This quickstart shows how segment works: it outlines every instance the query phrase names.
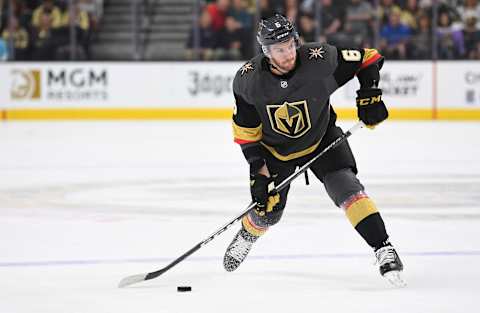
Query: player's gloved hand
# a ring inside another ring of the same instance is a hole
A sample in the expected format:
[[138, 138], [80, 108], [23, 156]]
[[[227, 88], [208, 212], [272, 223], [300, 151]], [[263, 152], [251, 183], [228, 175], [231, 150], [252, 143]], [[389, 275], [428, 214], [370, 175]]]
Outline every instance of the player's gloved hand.
[[263, 216], [268, 212], [272, 212], [274, 208], [280, 201], [280, 197], [279, 193], [275, 190], [274, 179], [261, 174], [250, 175], [250, 188], [252, 199], [252, 201], [258, 203], [255, 209], [258, 215]]
[[357, 111], [359, 119], [365, 123], [367, 127], [372, 128], [383, 121], [388, 118], [388, 111], [382, 99], [382, 93], [381, 89], [377, 88], [366, 88], [357, 90], [357, 96], [356, 100], [357, 106]]

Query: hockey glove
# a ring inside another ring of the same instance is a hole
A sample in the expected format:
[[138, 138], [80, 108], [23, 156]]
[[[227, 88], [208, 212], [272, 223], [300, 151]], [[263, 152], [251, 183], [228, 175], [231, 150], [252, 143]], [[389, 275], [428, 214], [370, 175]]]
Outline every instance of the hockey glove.
[[263, 216], [267, 213], [272, 212], [274, 208], [280, 201], [280, 196], [275, 189], [274, 180], [272, 177], [267, 177], [261, 174], [250, 175], [250, 189], [253, 203], [254, 201], [257, 204], [255, 208], [256, 212], [259, 216]]
[[357, 106], [357, 111], [359, 119], [365, 123], [367, 127], [372, 128], [383, 121], [388, 118], [388, 111], [384, 103], [381, 98], [382, 94], [381, 89], [377, 88], [369, 88], [367, 89], [361, 89], [357, 90], [357, 96], [356, 100]]

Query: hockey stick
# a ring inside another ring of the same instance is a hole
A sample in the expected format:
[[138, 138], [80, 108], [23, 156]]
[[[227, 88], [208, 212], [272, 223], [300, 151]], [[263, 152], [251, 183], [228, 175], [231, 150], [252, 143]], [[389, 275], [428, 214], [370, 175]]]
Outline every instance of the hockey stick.
[[[225, 231], [236, 222], [242, 219], [249, 211], [255, 207], [256, 203], [252, 202], [243, 212], [225, 225], [212, 234], [207, 238], [200, 242], [175, 260], [163, 268], [153, 272], [128, 276], [122, 279], [117, 287], [121, 288], [140, 282], [156, 278], [164, 273], [211, 241], [216, 237]], [[306, 171], [312, 164], [314, 162], [328, 151], [344, 142], [349, 137], [357, 130], [365, 125], [362, 121], [358, 121], [354, 126], [341, 136], [335, 140], [319, 153], [283, 181], [275, 188], [277, 192], [281, 191], [300, 175]]]

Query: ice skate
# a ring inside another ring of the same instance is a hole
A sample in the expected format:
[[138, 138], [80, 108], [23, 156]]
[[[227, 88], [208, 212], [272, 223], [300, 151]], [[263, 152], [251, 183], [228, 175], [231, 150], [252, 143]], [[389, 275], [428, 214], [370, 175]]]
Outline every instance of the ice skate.
[[393, 246], [388, 244], [376, 250], [375, 254], [379, 268], [380, 274], [391, 284], [396, 287], [406, 287], [406, 282], [402, 277], [401, 273], [403, 269], [403, 264]]
[[224, 267], [226, 271], [231, 272], [237, 269], [246, 257], [250, 250], [253, 244], [259, 237], [253, 235], [249, 233], [242, 227], [238, 233], [237, 233], [225, 252], [224, 259]]

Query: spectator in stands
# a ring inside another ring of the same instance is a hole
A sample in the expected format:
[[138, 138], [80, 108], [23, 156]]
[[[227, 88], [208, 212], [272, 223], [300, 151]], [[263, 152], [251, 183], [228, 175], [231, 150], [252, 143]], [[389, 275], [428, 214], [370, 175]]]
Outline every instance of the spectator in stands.
[[213, 3], [211, 3], [207, 5], [206, 9], [210, 15], [211, 20], [211, 24], [214, 31], [217, 32], [224, 28], [225, 26], [225, 21], [227, 13], [230, 7], [230, 0], [217, 0]]
[[380, 21], [382, 26], [388, 24], [389, 22], [389, 18], [391, 14], [392, 10], [401, 10], [401, 8], [393, 1], [395, 0], [381, 0], [380, 6], [379, 9], [379, 15]]
[[53, 19], [52, 15], [47, 12], [43, 12], [42, 14], [38, 16], [38, 26], [34, 28], [32, 36], [33, 49], [32, 54], [32, 60], [53, 60], [55, 57], [56, 50], [58, 46], [58, 42], [53, 30]]
[[345, 11], [340, 6], [336, 5], [334, 7], [332, 0], [321, 0], [321, 36], [320, 41], [328, 42], [335, 45], [342, 46], [348, 46], [348, 39], [342, 31], [342, 22], [345, 15]]
[[51, 19], [51, 28], [57, 28], [61, 26], [62, 19], [62, 15], [61, 11], [58, 6], [54, 5], [54, 0], [43, 0], [42, 4], [34, 10], [32, 20], [32, 25], [38, 28], [42, 24], [43, 24], [41, 20], [44, 19], [43, 15], [48, 15]]
[[447, 2], [447, 0], [443, 0], [438, 3], [438, 13], [439, 17], [442, 13], [447, 13], [452, 27], [456, 29], [462, 28], [462, 21], [461, 16], [458, 10], [461, 7], [456, 7], [450, 3]]
[[[72, 53], [74, 52], [76, 60], [77, 59], [83, 60], [87, 58], [86, 54], [89, 48], [89, 35], [90, 23], [88, 15], [86, 11], [82, 10], [78, 3], [74, 3], [72, 7], [67, 6], [65, 11], [62, 16], [61, 27], [54, 31], [59, 47], [55, 58], [63, 60], [69, 59]], [[71, 27], [74, 27], [76, 43], [75, 51], [72, 52], [71, 42]]]
[[402, 24], [400, 19], [401, 13], [401, 9], [395, 8], [390, 12], [389, 23], [383, 26], [380, 33], [381, 37], [380, 49], [382, 50], [384, 55], [389, 58], [398, 59], [406, 59], [406, 46], [409, 38], [412, 32], [410, 28], [406, 25]]
[[[315, 11], [316, 9], [318, 4], [322, 4], [322, 11], [324, 5], [323, 0], [299, 0], [300, 11], [306, 13], [312, 14], [315, 15]], [[335, 7], [340, 10], [340, 11], [345, 9], [346, 5], [351, 1], [349, 0], [335, 0]]]
[[249, 12], [248, 13], [247, 6], [248, 4], [246, 0], [233, 0], [232, 5], [229, 11], [228, 10], [228, 15], [233, 17], [238, 23], [240, 23], [242, 28], [246, 30], [251, 30], [253, 27], [254, 19], [253, 15]]
[[312, 15], [304, 13], [300, 16], [298, 26], [298, 32], [300, 37], [300, 41], [303, 43], [313, 42], [317, 41], [316, 36], [315, 21]]
[[357, 46], [362, 46], [364, 41], [368, 38], [371, 32], [370, 29], [370, 24], [372, 19], [372, 15], [373, 9], [370, 3], [364, 0], [351, 0], [346, 9], [345, 23], [344, 27], [345, 31], [351, 39], [353, 44]]
[[[203, 10], [199, 18], [199, 24], [193, 26], [191, 30], [187, 42], [186, 59], [192, 59], [211, 60], [213, 57], [213, 50], [216, 46], [217, 34], [214, 30], [212, 26], [212, 22], [210, 14], [207, 10]], [[195, 27], [198, 27], [198, 44], [195, 41]], [[198, 45], [198, 50], [196, 50], [197, 46]]]
[[0, 61], [4, 61], [8, 60], [8, 52], [7, 45], [4, 40], [0, 38]]
[[[17, 18], [21, 26], [27, 26], [30, 22], [31, 17], [31, 13], [27, 4], [24, 0], [3, 0], [3, 7], [0, 7], [0, 31], [7, 27], [9, 16], [13, 13]], [[2, 27], [3, 24], [3, 28]]]
[[289, 21], [295, 24], [296, 22], [297, 24], [297, 19], [299, 11], [299, 7], [298, 0], [284, 0], [285, 15]]
[[218, 34], [217, 39], [217, 43], [215, 51], [215, 59], [224, 60], [237, 60], [241, 59], [242, 55], [242, 46], [244, 39], [242, 31], [242, 25], [236, 19], [231, 16], [227, 16], [225, 22], [225, 28], [221, 30]]
[[251, 13], [252, 14], [254, 14], [256, 12], [257, 8], [257, 0], [246, 0], [247, 6], [247, 11]]
[[464, 48], [463, 35], [462, 31], [453, 28], [448, 12], [445, 11], [440, 13], [439, 18], [439, 23], [437, 28], [438, 52], [438, 57], [441, 59], [454, 59], [463, 57], [465, 50]]
[[29, 56], [28, 50], [29, 48], [29, 35], [26, 29], [19, 24], [19, 19], [15, 16], [11, 16], [8, 25], [4, 31], [3, 30], [2, 36], [3, 40], [7, 43], [7, 48], [11, 38], [13, 38], [14, 52], [14, 56], [15, 60], [28, 60]]
[[272, 9], [275, 13], [282, 13], [280, 14], [286, 15], [286, 0], [269, 0], [269, 4]]
[[260, 15], [261, 19], [266, 19], [274, 15], [277, 13], [273, 8], [270, 2], [270, 0], [258, 0], [259, 2]]
[[248, 4], [246, 0], [233, 0], [231, 9], [229, 11], [228, 15], [235, 19], [236, 22], [239, 23], [240, 28], [235, 32], [238, 32], [241, 42], [241, 46], [240, 50], [242, 58], [247, 59], [253, 57], [253, 35], [254, 17], [248, 10], [247, 6]]
[[412, 36], [409, 41], [408, 58], [411, 59], [421, 59], [419, 60], [430, 59], [432, 56], [432, 34], [430, 18], [428, 15], [424, 14], [418, 18], [418, 28], [414, 32]]
[[5, 8], [3, 0], [0, 0], [0, 33], [3, 29], [4, 19], [4, 12]]
[[477, 23], [476, 27], [480, 29], [480, 3], [476, 0], [464, 0], [465, 3], [463, 7], [461, 5], [458, 9], [460, 15], [463, 22], [464, 23], [466, 23], [467, 19], [473, 17], [476, 19]]
[[102, 17], [103, 11], [103, 0], [79, 0], [79, 6], [81, 10], [86, 12], [88, 14], [90, 25], [90, 29], [97, 30]]
[[408, 26], [413, 30], [415, 30], [419, 27], [417, 23], [422, 12], [419, 6], [418, 5], [418, 1], [416, 0], [407, 0], [404, 8], [401, 14], [401, 19], [402, 23]]
[[463, 31], [463, 35], [465, 47], [466, 58], [471, 59], [480, 59], [480, 30], [477, 26], [477, 19], [472, 16], [466, 20], [465, 25]]
[[85, 31], [83, 39], [84, 47], [83, 47], [86, 54], [86, 59], [91, 59], [90, 42], [92, 38], [96, 31], [98, 31], [103, 12], [103, 0], [79, 0], [78, 5], [79, 9], [87, 14], [89, 27], [87, 31]]
[[[68, 9], [65, 12], [62, 16], [61, 23], [61, 27], [70, 27], [72, 22], [78, 31], [86, 34], [89, 30], [90, 26], [90, 21], [87, 12], [81, 9], [81, 7], [77, 4], [75, 4], [72, 10]], [[72, 12], [72, 18], [70, 17]]]

